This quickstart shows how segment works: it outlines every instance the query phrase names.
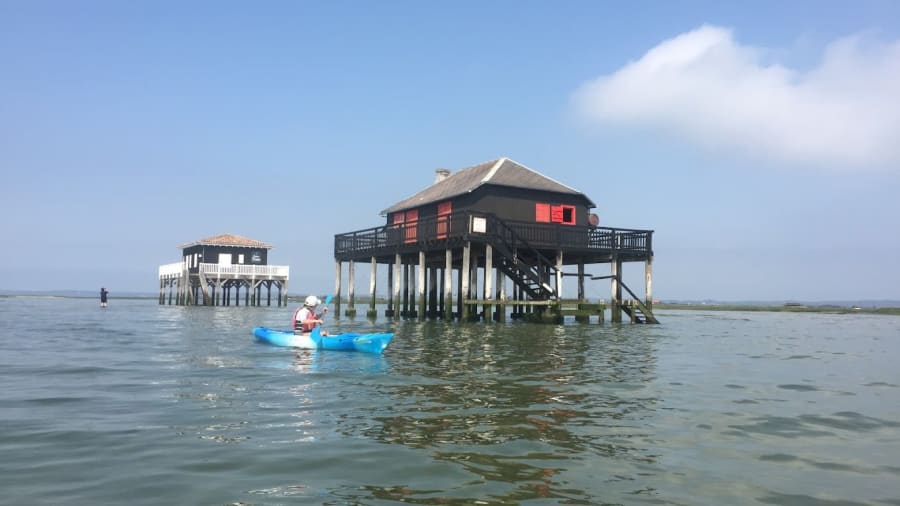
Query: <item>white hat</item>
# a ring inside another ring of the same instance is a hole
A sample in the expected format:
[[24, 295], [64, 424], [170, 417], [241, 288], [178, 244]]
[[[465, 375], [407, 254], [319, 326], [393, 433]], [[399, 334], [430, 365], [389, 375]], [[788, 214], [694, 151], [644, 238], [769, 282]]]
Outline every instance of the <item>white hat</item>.
[[305, 300], [305, 305], [308, 306], [316, 306], [318, 305], [320, 301], [317, 297], [313, 295], [309, 295]]

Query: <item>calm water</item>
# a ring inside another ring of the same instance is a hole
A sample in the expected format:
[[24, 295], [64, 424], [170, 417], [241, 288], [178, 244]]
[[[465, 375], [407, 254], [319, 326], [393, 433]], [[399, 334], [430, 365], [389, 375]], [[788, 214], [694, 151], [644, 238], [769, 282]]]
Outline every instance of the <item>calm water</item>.
[[0, 308], [0, 504], [471, 504], [900, 505], [900, 318], [885, 316], [662, 311], [660, 326], [611, 325], [456, 324], [354, 320], [331, 321], [330, 330], [392, 329], [397, 335], [383, 356], [338, 352], [295, 352], [254, 343], [250, 330], [257, 325], [285, 327], [290, 308], [185, 308], [157, 305], [155, 300], [115, 300], [103, 311], [94, 299], [2, 298]]

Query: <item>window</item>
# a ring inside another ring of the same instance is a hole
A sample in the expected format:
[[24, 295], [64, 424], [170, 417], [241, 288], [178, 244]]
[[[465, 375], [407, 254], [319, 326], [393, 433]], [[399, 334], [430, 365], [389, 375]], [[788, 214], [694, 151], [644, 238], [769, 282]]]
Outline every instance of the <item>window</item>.
[[563, 224], [570, 224], [575, 225], [575, 208], [572, 206], [563, 206]]
[[575, 206], [565, 205], [554, 205], [543, 203], [535, 203], [535, 221], [541, 223], [557, 223], [571, 225], [576, 225], [575, 214]]

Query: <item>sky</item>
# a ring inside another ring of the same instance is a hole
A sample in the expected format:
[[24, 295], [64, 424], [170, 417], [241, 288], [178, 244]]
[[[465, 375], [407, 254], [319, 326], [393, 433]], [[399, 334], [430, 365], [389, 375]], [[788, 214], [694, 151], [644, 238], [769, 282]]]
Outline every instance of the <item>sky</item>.
[[[654, 230], [653, 297], [665, 300], [738, 300], [807, 301], [900, 299], [900, 3], [893, 0], [720, 2], [474, 1], [305, 2], [0, 0], [0, 290], [98, 290], [103, 285], [115, 293], [158, 291], [157, 267], [180, 260], [179, 245], [228, 232], [272, 244], [268, 263], [291, 266], [291, 293], [328, 293], [334, 289], [333, 235], [383, 225], [382, 210], [432, 184], [435, 168], [459, 169], [505, 156], [580, 191], [594, 201], [602, 226]], [[643, 264], [625, 264], [626, 283], [642, 291]], [[593, 282], [587, 288], [588, 297], [609, 297], [609, 282]], [[368, 265], [357, 269], [358, 294], [368, 290]]]

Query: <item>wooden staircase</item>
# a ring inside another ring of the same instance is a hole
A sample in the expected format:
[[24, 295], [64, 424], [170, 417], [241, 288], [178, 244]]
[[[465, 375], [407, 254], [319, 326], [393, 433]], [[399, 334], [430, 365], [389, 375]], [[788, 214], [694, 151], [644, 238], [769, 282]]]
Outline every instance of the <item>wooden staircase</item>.
[[[489, 235], [491, 245], [499, 258], [497, 264], [501, 271], [528, 295], [530, 299], [540, 301], [559, 301], [551, 282], [557, 275], [558, 267], [527, 242], [501, 219], [493, 217], [493, 234]], [[634, 299], [622, 303], [619, 308], [629, 316], [633, 323], [659, 324], [652, 312], [620, 279], [619, 283]], [[615, 306], [610, 309], [616, 310]]]
[[633, 323], [643, 323], [658, 324], [659, 322], [652, 313], [652, 312], [623, 282], [619, 281], [619, 283], [634, 299], [627, 301], [620, 306], [622, 311], [628, 315]]
[[491, 245], [499, 256], [498, 266], [502, 272], [534, 300], [556, 300], [557, 296], [550, 280], [555, 278], [557, 271], [557, 267], [545, 257], [536, 249], [530, 245], [502, 220], [494, 218], [494, 233], [492, 237]]

